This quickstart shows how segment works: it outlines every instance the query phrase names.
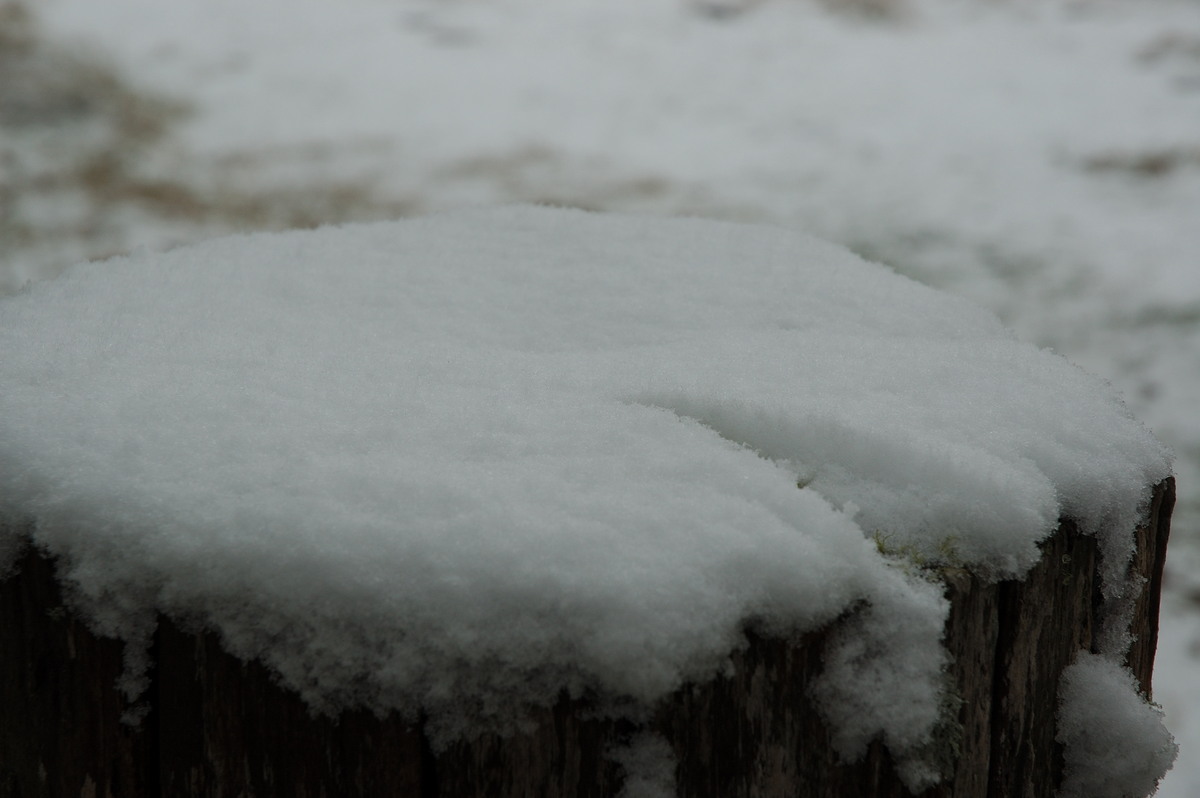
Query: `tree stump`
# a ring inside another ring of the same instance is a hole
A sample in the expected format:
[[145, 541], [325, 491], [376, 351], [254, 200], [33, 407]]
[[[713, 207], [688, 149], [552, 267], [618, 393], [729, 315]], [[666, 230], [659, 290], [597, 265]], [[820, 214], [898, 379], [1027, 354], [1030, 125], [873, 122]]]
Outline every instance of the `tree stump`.
[[[312, 716], [298, 696], [280, 688], [265, 667], [229, 656], [212, 633], [188, 631], [161, 617], [154, 640], [149, 712], [137, 727], [121, 722], [127, 707], [113, 685], [122, 671], [122, 643], [95, 636], [64, 607], [52, 561], [30, 548], [16, 573], [0, 585], [0, 797], [118, 796], [122, 798], [236, 796], [418, 796], [422, 798], [614, 796], [620, 792], [625, 773], [610, 752], [638, 730], [632, 723], [593, 717], [586, 701], [563, 698], [534, 717], [530, 730], [506, 737], [486, 734], [435, 753], [420, 725], [358, 709], [334, 718]], [[946, 631], [962, 736], [950, 743], [954, 776], [923, 796], [1015, 798], [1053, 795], [1062, 774], [1062, 754], [1054, 736], [1059, 676], [1080, 650], [1094, 649], [1100, 617], [1096, 543], [1066, 518], [1042, 548], [1042, 560], [1023, 580], [988, 583], [962, 570], [943, 575], [952, 607]], [[787, 796], [907, 796], [884, 746], [875, 742], [862, 762], [840, 763], [807, 689], [821, 669], [826, 629], [795, 640], [770, 639], [747, 629], [748, 646], [734, 655], [735, 671], [702, 684], [689, 684], [659, 704], [644, 726], [666, 740], [675, 755], [678, 796], [719, 798]], [[1133, 642], [1126, 660], [1148, 697], [1158, 629], [1159, 595], [1175, 485], [1171, 479], [1157, 486], [1149, 512], [1138, 532], [1133, 568], [1145, 583], [1136, 604]]]

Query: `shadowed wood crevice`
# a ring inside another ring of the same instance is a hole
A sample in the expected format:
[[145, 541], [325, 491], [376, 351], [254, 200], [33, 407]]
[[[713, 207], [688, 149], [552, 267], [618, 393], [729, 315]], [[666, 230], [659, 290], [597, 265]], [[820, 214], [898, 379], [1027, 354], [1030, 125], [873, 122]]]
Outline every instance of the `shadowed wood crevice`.
[[[596, 717], [594, 704], [561, 697], [553, 707], [534, 711], [526, 730], [506, 737], [488, 733], [434, 752], [421, 724], [356, 709], [333, 718], [312, 716], [299, 696], [280, 687], [266, 667], [228, 655], [213, 632], [193, 632], [162, 617], [154, 638], [150, 712], [136, 729], [119, 721], [127, 706], [114, 686], [122, 670], [122, 644], [94, 635], [66, 609], [52, 561], [30, 547], [15, 574], [0, 585], [0, 794], [0, 798], [110, 795], [131, 798], [246, 796], [395, 796], [427, 798], [614, 796], [625, 776], [611, 753], [640, 729], [630, 722]], [[1095, 648], [1101, 623], [1096, 542], [1066, 520], [1042, 546], [1042, 560], [1020, 581], [990, 583], [959, 569], [942, 571], [951, 608], [944, 639], [953, 658], [947, 677], [955, 698], [959, 731], [942, 741], [955, 768], [948, 781], [922, 793], [923, 798], [1004, 798], [1052, 795], [1061, 776], [1062, 756], [1054, 737], [1059, 675], [1080, 651]], [[841, 762], [808, 689], [823, 668], [822, 655], [833, 626], [790, 641], [750, 632], [729, 673], [683, 687], [659, 703], [643, 728], [661, 736], [674, 752], [679, 797], [716, 798], [907, 796], [885, 747], [876, 741], [860, 763]], [[1159, 594], [1174, 491], [1173, 480], [1159, 485], [1138, 534], [1133, 573], [1143, 581], [1134, 605], [1134, 640], [1126, 659], [1148, 696], [1158, 628]]]
[[1042, 559], [1023, 582], [1005, 581], [996, 586], [997, 638], [993, 685], [991, 761], [989, 795], [1033, 798], [1052, 794], [1062, 774], [1061, 753], [1055, 739], [1055, 717], [1059, 676], [1081, 649], [1090, 650], [1094, 639], [1098, 594], [1096, 586], [1098, 561], [1096, 540], [1080, 535], [1074, 525], [1066, 521], [1042, 548]]
[[1126, 663], [1138, 679], [1141, 691], [1148, 698], [1152, 697], [1152, 677], [1159, 632], [1162, 591], [1171, 517], [1176, 500], [1175, 480], [1171, 477], [1155, 490], [1145, 522], [1138, 527], [1135, 553], [1131, 569], [1143, 583], [1135, 601], [1133, 615], [1137, 639], [1129, 650]]

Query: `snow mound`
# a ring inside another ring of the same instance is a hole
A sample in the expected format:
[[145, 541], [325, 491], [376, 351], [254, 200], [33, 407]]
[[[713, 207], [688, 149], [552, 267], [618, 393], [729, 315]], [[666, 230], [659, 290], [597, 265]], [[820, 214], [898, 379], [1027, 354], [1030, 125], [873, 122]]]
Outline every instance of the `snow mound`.
[[1129, 798], [1152, 795], [1161, 777], [1175, 760], [1179, 748], [1163, 725], [1163, 713], [1159, 707], [1147, 703], [1140, 694], [1132, 674], [1117, 664], [1095, 654], [1083, 652], [1061, 676], [1057, 740], [1064, 745], [1065, 774], [1061, 793], [1062, 798]]
[[527, 703], [551, 702], [561, 688], [647, 702], [724, 666], [749, 620], [781, 633], [818, 627], [861, 601], [871, 605], [858, 638], [843, 639], [822, 685], [828, 712], [848, 756], [881, 732], [899, 755], [919, 748], [936, 721], [945, 599], [880, 549], [1004, 578], [1024, 573], [1063, 514], [1102, 539], [1110, 594], [1118, 595], [1139, 508], [1171, 467], [1166, 453], [1105, 384], [1050, 353], [1017, 341], [990, 314], [821, 242], [781, 230], [688, 220], [652, 220], [518, 206], [380, 224], [224, 239], [170, 252], [87, 264], [0, 303], [0, 516], [35, 519], [35, 543], [63, 560], [76, 600], [101, 632], [144, 641], [158, 611], [216, 628], [233, 654], [263, 659], [319, 710], [359, 704], [429, 712], [446, 739]]

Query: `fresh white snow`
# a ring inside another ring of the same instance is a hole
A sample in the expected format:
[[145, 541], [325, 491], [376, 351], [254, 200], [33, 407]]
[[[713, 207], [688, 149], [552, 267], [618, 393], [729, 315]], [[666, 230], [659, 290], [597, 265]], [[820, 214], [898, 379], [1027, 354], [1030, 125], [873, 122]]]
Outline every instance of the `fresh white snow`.
[[1022, 575], [1064, 514], [1102, 543], [1106, 596], [1121, 598], [1134, 527], [1152, 486], [1170, 473], [1170, 456], [1107, 385], [1056, 355], [1016, 339], [992, 314], [805, 235], [764, 227], [513, 206], [377, 224], [215, 240], [191, 247], [79, 266], [0, 302], [0, 513], [36, 520], [35, 543], [63, 559], [74, 597], [103, 632], [143, 641], [157, 611], [215, 627], [234, 654], [263, 659], [318, 709], [357, 704], [427, 711], [443, 740], [487, 722], [512, 721], [524, 703], [548, 703], [564, 688], [645, 703], [721, 669], [750, 619], [777, 634], [814, 629], [864, 599], [870, 608], [833, 643], [817, 695], [849, 758], [881, 732], [914, 787], [937, 778], [918, 753], [938, 719], [946, 606], [939, 587], [880, 548], [1001, 578]]
[[[266, 188], [303, 204], [327, 185], [363, 185], [411, 209], [451, 208], [478, 202], [549, 199], [607, 209], [768, 221], [813, 231], [991, 308], [1024, 338], [1054, 348], [1114, 383], [1137, 415], [1177, 452], [1180, 496], [1174, 519], [1155, 692], [1185, 753], [1159, 792], [1165, 798], [1200, 795], [1200, 680], [1200, 337], [1200, 140], [1200, 4], [1194, 0], [1068, 1], [899, 0], [890, 19], [869, 19], [808, 0], [729, 1], [735, 13], [709, 16], [700, 0], [171, 0], [39, 0], [27, 3], [47, 44], [115, 67], [121, 78], [191, 106], [160, 146], [123, 153], [96, 119], [60, 77], [42, 99], [61, 114], [54, 126], [0, 129], [0, 293], [89, 257], [194, 240], [233, 228], [280, 223], [275, 216], [192, 220], [158, 213], [119, 193], [88, 197], [61, 176], [111, 150], [152, 189], [182, 185], [218, 197]], [[340, 207], [316, 218], [363, 218]], [[51, 233], [26, 242], [25, 226]]]
[[1060, 795], [1064, 798], [1121, 798], [1150, 795], [1165, 769], [1171, 765], [1177, 755], [1177, 746], [1162, 724], [1162, 711], [1142, 700], [1132, 675], [1110, 660], [1084, 652], [1062, 674], [1060, 686], [1060, 713], [1057, 740], [1064, 745], [1065, 775]]

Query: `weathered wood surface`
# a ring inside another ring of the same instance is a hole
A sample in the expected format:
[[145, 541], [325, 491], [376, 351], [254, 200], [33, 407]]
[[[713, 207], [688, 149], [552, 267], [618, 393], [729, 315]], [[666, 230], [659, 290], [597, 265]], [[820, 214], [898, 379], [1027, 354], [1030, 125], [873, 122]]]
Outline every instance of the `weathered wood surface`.
[[[420, 798], [613, 796], [619, 793], [624, 773], [606, 756], [611, 746], [635, 731], [630, 723], [590, 718], [586, 706], [564, 699], [536, 716], [535, 730], [506, 738], [487, 734], [434, 754], [417, 727], [362, 711], [348, 712], [336, 720], [312, 717], [297, 696], [279, 688], [262, 665], [240, 662], [222, 651], [213, 634], [189, 634], [163, 618], [155, 637], [150, 713], [137, 729], [119, 722], [125, 707], [113, 685], [121, 671], [121, 643], [96, 637], [64, 610], [51, 563], [31, 549], [17, 575], [0, 584], [0, 798], [53, 797], [355, 796]], [[1044, 546], [1042, 560], [1025, 580], [988, 584], [962, 571], [945, 576], [952, 609], [946, 631], [963, 733], [948, 744], [954, 777], [923, 794], [927, 798], [1051, 796], [1061, 775], [1061, 753], [1054, 740], [1058, 677], [1080, 649], [1092, 649], [1100, 623], [1096, 544], [1066, 522]], [[750, 645], [736, 655], [734, 675], [683, 688], [661, 704], [647, 725], [668, 740], [677, 758], [678, 794], [692, 798], [906, 796], [883, 746], [876, 744], [860, 763], [839, 763], [825, 726], [805, 693], [821, 666], [826, 630], [789, 643], [749, 633]], [[1127, 660], [1148, 693], [1157, 637], [1159, 596], [1174, 487], [1170, 480], [1159, 487], [1139, 539], [1134, 567], [1146, 582], [1136, 606], [1135, 639]]]

